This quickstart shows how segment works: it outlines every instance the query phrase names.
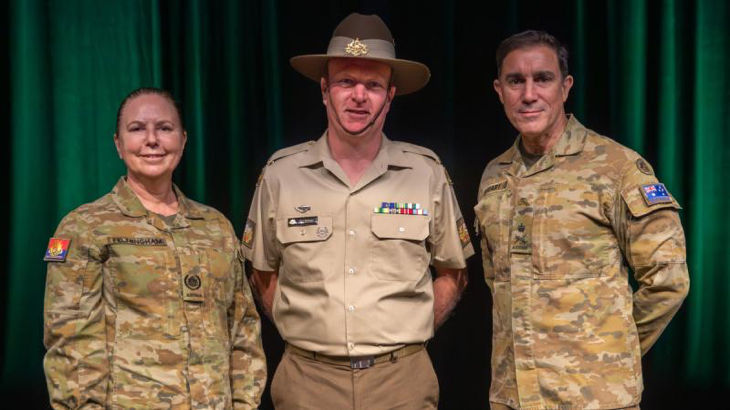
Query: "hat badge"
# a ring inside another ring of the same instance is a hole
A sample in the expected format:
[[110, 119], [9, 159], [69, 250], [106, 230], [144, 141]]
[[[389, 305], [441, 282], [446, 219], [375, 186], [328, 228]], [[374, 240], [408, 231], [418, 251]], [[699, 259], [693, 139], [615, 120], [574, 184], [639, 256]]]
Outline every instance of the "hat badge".
[[348, 44], [345, 48], [345, 52], [355, 57], [366, 55], [369, 51], [367, 45], [361, 42], [360, 42], [359, 38], [355, 38], [353, 41]]

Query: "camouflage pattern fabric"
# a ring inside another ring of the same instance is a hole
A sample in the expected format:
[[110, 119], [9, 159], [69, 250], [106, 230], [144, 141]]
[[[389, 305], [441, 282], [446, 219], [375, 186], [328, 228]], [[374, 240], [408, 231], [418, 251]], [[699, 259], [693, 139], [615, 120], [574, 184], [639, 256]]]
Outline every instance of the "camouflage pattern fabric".
[[[488, 164], [481, 181], [476, 210], [481, 240], [485, 278], [493, 297], [493, 335], [491, 401], [515, 408], [553, 409], [599, 409], [628, 407], [639, 403], [643, 386], [640, 356], [648, 351], [679, 308], [689, 289], [684, 235], [677, 211], [680, 207], [669, 193], [655, 197], [644, 194], [652, 189], [661, 189], [651, 167], [638, 154], [584, 127], [572, 117], [555, 148], [527, 170], [518, 151], [519, 137], [512, 148]], [[629, 265], [640, 287], [634, 294], [628, 282]]]
[[44, 366], [51, 403], [54, 408], [103, 408], [248, 409], [257, 407], [266, 382], [266, 366], [260, 338], [260, 322], [243, 269], [238, 241], [229, 221], [217, 211], [188, 199], [175, 187], [180, 210], [171, 225], [146, 210], [122, 177], [111, 193], [90, 204], [83, 205], [65, 217], [55, 233], [55, 238], [70, 239], [70, 248], [65, 262], [49, 262], [44, 306], [46, 355]]

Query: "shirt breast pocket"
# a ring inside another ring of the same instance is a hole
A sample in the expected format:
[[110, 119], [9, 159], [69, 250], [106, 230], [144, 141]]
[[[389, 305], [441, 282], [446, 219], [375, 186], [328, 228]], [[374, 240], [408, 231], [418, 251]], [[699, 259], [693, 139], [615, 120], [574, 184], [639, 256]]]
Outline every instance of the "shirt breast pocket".
[[177, 287], [173, 280], [168, 267], [173, 262], [168, 254], [168, 248], [161, 246], [139, 246], [128, 244], [116, 244], [110, 246], [110, 257], [107, 262], [113, 278], [118, 310], [116, 325], [121, 335], [142, 338], [148, 338], [158, 334], [161, 329], [167, 329], [169, 301], [177, 295]]
[[332, 253], [332, 218], [328, 216], [318, 216], [315, 223], [304, 225], [291, 225], [291, 218], [281, 218], [276, 221], [276, 233], [277, 239], [283, 247], [280, 274], [283, 279], [301, 283], [322, 281], [325, 275], [329, 274], [332, 270], [334, 259]]
[[371, 272], [379, 279], [394, 281], [417, 281], [422, 279], [428, 268], [430, 256], [425, 244], [425, 240], [429, 235], [429, 217], [421, 215], [373, 214], [371, 220], [371, 229], [375, 237], [372, 243], [369, 266]]
[[533, 261], [535, 279], [576, 279], [600, 276], [608, 264], [618, 263], [617, 245], [610, 223], [604, 214], [600, 194], [588, 184], [548, 184], [539, 190], [536, 203], [532, 237], [534, 242]]

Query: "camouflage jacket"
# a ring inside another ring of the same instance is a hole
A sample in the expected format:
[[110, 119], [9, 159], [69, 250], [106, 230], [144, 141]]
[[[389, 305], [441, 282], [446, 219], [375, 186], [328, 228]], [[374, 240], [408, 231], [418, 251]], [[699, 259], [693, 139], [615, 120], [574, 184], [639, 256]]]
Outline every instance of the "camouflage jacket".
[[71, 240], [65, 260], [48, 262], [44, 315], [45, 319], [44, 343], [47, 349], [44, 366], [51, 403], [54, 408], [209, 408], [213, 409], [256, 408], [265, 385], [266, 367], [260, 337], [260, 322], [242, 266], [238, 241], [229, 221], [217, 211], [188, 199], [174, 186], [180, 209], [171, 225], [145, 209], [122, 177], [111, 193], [92, 203], [81, 206], [65, 217], [56, 231], [55, 238]]
[[[480, 232], [485, 278], [493, 297], [493, 328], [491, 401], [517, 408], [618, 408], [639, 404], [643, 388], [641, 358], [657, 339], [688, 293], [689, 280], [685, 257], [685, 239], [677, 211], [680, 207], [654, 175], [650, 166], [639, 155], [611, 140], [583, 127], [577, 120], [571, 118], [559, 142], [529, 169], [525, 168], [518, 148], [519, 137], [512, 148], [488, 164], [481, 181], [476, 212]], [[640, 288], [633, 294], [628, 279], [628, 267], [632, 269]]]

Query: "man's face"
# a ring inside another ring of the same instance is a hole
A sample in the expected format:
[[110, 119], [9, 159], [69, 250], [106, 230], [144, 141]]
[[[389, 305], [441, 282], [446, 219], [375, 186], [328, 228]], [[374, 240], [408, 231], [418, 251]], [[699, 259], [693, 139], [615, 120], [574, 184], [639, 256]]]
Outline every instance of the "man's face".
[[327, 114], [330, 127], [340, 124], [347, 132], [356, 133], [364, 129], [375, 119], [373, 126], [376, 130], [381, 130], [395, 92], [395, 87], [388, 88], [392, 68], [383, 63], [365, 60], [336, 58], [329, 61], [328, 70], [329, 79], [321, 78], [321, 85], [323, 102], [327, 109]]
[[538, 45], [533, 47], [513, 50], [505, 58], [502, 63], [500, 78], [494, 81], [494, 88], [504, 106], [506, 115], [515, 128], [525, 137], [538, 137], [544, 135], [552, 135], [562, 131], [565, 125], [565, 118], [564, 103], [567, 98], [574, 79], [569, 75], [562, 79], [556, 52], [547, 46]]

